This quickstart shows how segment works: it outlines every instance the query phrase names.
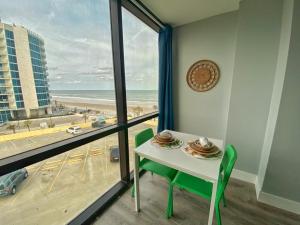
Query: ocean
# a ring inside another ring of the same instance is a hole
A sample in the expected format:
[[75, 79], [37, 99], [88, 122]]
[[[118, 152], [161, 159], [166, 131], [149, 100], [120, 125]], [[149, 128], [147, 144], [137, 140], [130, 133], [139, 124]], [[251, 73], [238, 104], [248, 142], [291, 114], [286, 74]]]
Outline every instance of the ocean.
[[[115, 101], [115, 91], [113, 90], [50, 90], [50, 95], [55, 98], [70, 99], [80, 101], [85, 101], [89, 102], [93, 100], [110, 101]], [[156, 90], [127, 90], [126, 93], [127, 101], [130, 102], [142, 102], [157, 103], [158, 101], [158, 91]]]

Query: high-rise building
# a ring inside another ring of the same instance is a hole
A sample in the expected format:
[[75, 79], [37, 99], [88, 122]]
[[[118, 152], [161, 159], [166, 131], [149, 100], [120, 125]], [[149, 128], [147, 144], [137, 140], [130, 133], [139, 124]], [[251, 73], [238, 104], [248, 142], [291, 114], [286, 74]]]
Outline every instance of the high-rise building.
[[5, 24], [0, 22], [0, 123], [2, 123], [12, 119], [32, 118], [51, 113], [49, 90], [47, 74], [46, 59], [44, 44], [43, 39], [38, 35], [25, 28], [22, 26]]

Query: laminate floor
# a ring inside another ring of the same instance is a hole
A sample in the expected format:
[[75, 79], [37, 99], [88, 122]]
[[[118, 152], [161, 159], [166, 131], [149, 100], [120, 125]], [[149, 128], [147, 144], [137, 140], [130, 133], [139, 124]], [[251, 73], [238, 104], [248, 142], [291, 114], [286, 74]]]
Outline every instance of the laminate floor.
[[[137, 214], [134, 210], [134, 200], [130, 195], [130, 190], [125, 193], [94, 222], [94, 225], [184, 225], [206, 225], [208, 220], [209, 202], [193, 194], [174, 188], [174, 216], [170, 219], [166, 219], [165, 215], [165, 211], [167, 204], [167, 195], [168, 185], [165, 179], [156, 176], [152, 176], [147, 172], [140, 180], [141, 202], [141, 212]], [[256, 201], [254, 185], [234, 179], [230, 179], [226, 192], [227, 204], [225, 208], [220, 205], [223, 225], [300, 225], [300, 216]], [[213, 224], [217, 224], [215, 219]]]

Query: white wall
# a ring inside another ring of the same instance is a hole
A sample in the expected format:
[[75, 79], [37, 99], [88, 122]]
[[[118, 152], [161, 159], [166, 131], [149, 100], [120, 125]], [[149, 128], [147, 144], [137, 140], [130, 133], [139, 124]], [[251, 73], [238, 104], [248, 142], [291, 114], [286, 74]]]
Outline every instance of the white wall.
[[[263, 194], [261, 200], [297, 213], [300, 209], [299, 149], [300, 125], [299, 119], [300, 111], [299, 67], [300, 39], [300, 2], [291, 0], [242, 0], [238, 11], [217, 16], [175, 28], [174, 33], [174, 84], [175, 130], [224, 139], [226, 143], [231, 143], [237, 148], [238, 156], [236, 167], [242, 176], [254, 177], [258, 175], [257, 191]], [[219, 65], [221, 70], [221, 80], [212, 90], [202, 93], [198, 93], [191, 90], [186, 83], [186, 74], [189, 67], [196, 61], [202, 59], [211, 59]]]
[[[179, 27], [174, 28], [174, 99], [175, 129], [182, 131], [210, 137], [220, 138], [224, 139], [226, 131], [231, 84], [233, 72], [237, 18], [237, 12], [231, 12]], [[201, 93], [196, 92], [189, 88], [186, 81], [186, 75], [189, 68], [193, 63], [202, 59], [211, 59], [217, 63], [221, 72], [221, 76], [217, 85], [210, 91]]]
[[[236, 167], [247, 172], [257, 174], [258, 170], [271, 99], [275, 74], [281, 26], [282, 0], [247, 0], [240, 2], [240, 10], [224, 14], [175, 28], [174, 33], [174, 101], [175, 129], [184, 132], [188, 132], [205, 136], [224, 139], [228, 143], [234, 144], [237, 148], [239, 157]], [[214, 88], [206, 92], [199, 93], [190, 89], [186, 82], [186, 74], [190, 66], [199, 59], [211, 59], [219, 65], [221, 73], [220, 81]]]
[[270, 153], [274, 135], [279, 109], [282, 92], [283, 84], [286, 71], [290, 41], [293, 10], [294, 0], [285, 0], [283, 3], [283, 8], [281, 30], [279, 49], [275, 77], [273, 88], [271, 101], [268, 119], [265, 134], [261, 155], [260, 160], [257, 183], [257, 193], [260, 193], [264, 180]]
[[240, 2], [239, 17], [239, 24], [237, 34], [235, 65], [231, 93], [226, 142], [234, 144], [238, 152], [238, 160], [235, 168], [252, 173], [257, 174], [258, 170], [268, 117], [276, 69], [279, 42], [281, 29], [282, 7], [282, 0], [248, 0]]
[[[300, 90], [299, 86], [300, 82], [300, 67], [299, 63], [300, 55], [300, 1], [294, 1], [293, 18], [288, 57], [286, 68], [284, 83], [278, 116], [268, 165], [264, 183], [263, 186], [263, 191], [275, 195], [281, 196], [288, 199], [300, 202], [300, 177], [299, 173], [300, 169], [300, 149], [299, 145], [300, 129], [300, 121], [299, 117], [300, 113]], [[300, 208], [298, 208], [298, 213], [300, 213]]]

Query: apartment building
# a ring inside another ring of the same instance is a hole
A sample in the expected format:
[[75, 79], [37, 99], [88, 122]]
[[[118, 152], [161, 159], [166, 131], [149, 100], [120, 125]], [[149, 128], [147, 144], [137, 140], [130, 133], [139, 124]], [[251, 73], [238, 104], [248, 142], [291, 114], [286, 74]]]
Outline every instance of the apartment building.
[[43, 38], [22, 26], [5, 24], [0, 22], [0, 123], [8, 121], [12, 119], [19, 119], [35, 117], [51, 113], [50, 102], [49, 88], [47, 76], [46, 58]]

